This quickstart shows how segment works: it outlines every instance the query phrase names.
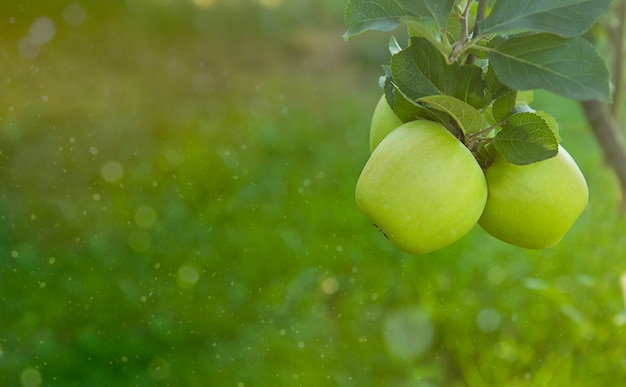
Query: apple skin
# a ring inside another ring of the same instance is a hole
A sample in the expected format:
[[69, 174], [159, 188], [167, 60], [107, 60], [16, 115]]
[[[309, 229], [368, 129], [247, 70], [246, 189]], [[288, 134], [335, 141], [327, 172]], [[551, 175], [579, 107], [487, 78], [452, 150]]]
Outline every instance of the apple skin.
[[513, 245], [530, 249], [543, 249], [554, 245], [561, 240], [583, 211], [588, 201], [588, 188], [584, 176], [573, 159], [565, 149], [559, 145], [557, 156], [530, 165], [520, 166], [510, 163], [497, 153], [492, 165], [487, 168], [486, 177], [489, 189], [488, 199], [479, 223], [484, 230], [496, 238]]
[[384, 95], [379, 100], [375, 108], [371, 121], [369, 143], [371, 153], [381, 141], [385, 137], [392, 131], [404, 123], [397, 117], [392, 109], [389, 105]]
[[487, 184], [482, 170], [472, 154], [464, 145], [441, 125], [431, 121], [419, 120], [405, 123], [387, 135], [376, 148], [365, 165], [357, 182], [355, 196], [358, 207], [387, 237], [395, 246], [404, 251], [415, 254], [427, 253], [444, 247], [463, 237], [477, 222], [482, 213], [487, 197]]

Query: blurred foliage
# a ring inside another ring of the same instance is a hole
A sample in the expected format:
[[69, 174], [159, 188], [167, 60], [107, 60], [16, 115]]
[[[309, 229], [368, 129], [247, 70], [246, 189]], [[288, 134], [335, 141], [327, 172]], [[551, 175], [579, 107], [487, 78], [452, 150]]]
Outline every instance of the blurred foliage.
[[561, 244], [543, 252], [526, 251], [496, 241], [477, 228], [455, 245], [425, 256], [400, 254], [357, 210], [353, 198], [354, 185], [368, 154], [367, 134], [371, 112], [380, 94], [377, 83], [386, 37], [364, 37], [347, 44], [341, 39], [343, 3], [334, 1], [235, 1], [113, 0], [94, 2], [26, 0], [0, 4], [0, 59], [2, 63], [0, 123], [0, 384], [31, 386], [193, 385], [420, 386], [489, 385], [609, 385], [626, 377], [626, 317], [618, 278], [626, 268], [625, 221], [616, 214], [618, 189], [574, 103], [538, 92], [534, 104], [559, 118], [564, 142], [588, 178], [591, 194], [590, 206]]

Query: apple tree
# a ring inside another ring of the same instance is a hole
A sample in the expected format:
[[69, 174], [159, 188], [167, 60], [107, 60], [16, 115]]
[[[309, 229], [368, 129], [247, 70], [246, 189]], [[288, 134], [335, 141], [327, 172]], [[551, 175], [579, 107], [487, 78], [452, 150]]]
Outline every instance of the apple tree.
[[[379, 81], [382, 97], [374, 111], [370, 133], [370, 157], [357, 183], [356, 197], [358, 206], [395, 245], [406, 251], [417, 253], [432, 251], [455, 241], [468, 231], [454, 231], [455, 220], [461, 219], [467, 224], [478, 224], [496, 238], [521, 247], [539, 249], [552, 246], [562, 238], [585, 208], [589, 192], [584, 177], [561, 143], [557, 121], [548, 112], [531, 108], [532, 90], [543, 89], [581, 103], [594, 128], [605, 127], [595, 134], [606, 153], [604, 142], [613, 147], [614, 158], [624, 154], [624, 148], [614, 150], [616, 141], [606, 140], [607, 126], [615, 136], [615, 125], [606, 106], [614, 99], [609, 68], [587, 33], [609, 9], [612, 0], [349, 0], [345, 10], [346, 40], [368, 31], [395, 31], [402, 27], [408, 34], [407, 44], [393, 37], [389, 41], [390, 63], [384, 65]], [[406, 230], [437, 230], [428, 240], [440, 239], [443, 233], [454, 232], [446, 241], [435, 246], [407, 246]], [[464, 148], [441, 146], [427, 134], [410, 135], [430, 125], [415, 125], [415, 120], [432, 122]], [[489, 192], [485, 201], [479, 188], [468, 194], [467, 187], [483, 187]], [[460, 168], [456, 160], [469, 160]], [[481, 168], [484, 173], [475, 175], [476, 168]], [[464, 202], [458, 209], [453, 203]], [[461, 152], [474, 156], [467, 159]], [[430, 216], [435, 211], [442, 216]]]

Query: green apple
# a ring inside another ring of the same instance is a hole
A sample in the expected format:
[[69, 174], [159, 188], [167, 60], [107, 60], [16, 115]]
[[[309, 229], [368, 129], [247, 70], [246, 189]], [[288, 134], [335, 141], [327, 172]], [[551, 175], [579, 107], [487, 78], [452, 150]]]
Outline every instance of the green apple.
[[392, 109], [389, 105], [384, 95], [379, 100], [374, 110], [371, 122], [370, 131], [370, 152], [372, 152], [381, 141], [385, 137], [393, 130], [404, 123], [397, 117]]
[[588, 189], [584, 176], [573, 159], [563, 147], [559, 146], [557, 156], [533, 164], [520, 166], [509, 163], [501, 155], [496, 154], [493, 164], [487, 168], [486, 177], [489, 189], [488, 199], [483, 213], [479, 221], [480, 226], [491, 235], [505, 242], [521, 247], [532, 249], [542, 249], [552, 246], [560, 241], [583, 211], [588, 201]]
[[441, 125], [432, 121], [418, 120], [406, 123], [389, 133], [375, 149], [366, 163], [357, 182], [355, 196], [358, 207], [387, 237], [397, 247], [407, 252], [417, 254], [433, 251], [449, 245], [462, 237], [474, 226], [481, 215], [487, 198], [487, 186], [483, 171], [472, 154], [463, 144]]

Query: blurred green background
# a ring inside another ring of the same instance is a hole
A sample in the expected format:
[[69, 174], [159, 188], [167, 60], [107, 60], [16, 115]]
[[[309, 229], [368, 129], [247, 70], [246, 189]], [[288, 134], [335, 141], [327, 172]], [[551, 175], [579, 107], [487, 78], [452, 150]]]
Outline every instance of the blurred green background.
[[619, 191], [575, 103], [537, 92], [534, 105], [558, 117], [565, 146], [579, 163], [590, 184], [590, 204], [560, 245], [541, 252], [519, 249], [493, 239], [477, 227], [452, 246], [427, 255], [413, 256], [399, 252], [358, 212], [353, 198], [354, 184], [368, 156], [368, 131], [371, 112], [381, 92], [377, 85], [389, 35], [368, 34], [343, 42], [342, 0], [108, 0], [97, 1], [19, 0], [0, 4], [0, 386], [476, 386], [611, 385], [626, 378], [626, 318], [619, 278], [626, 269], [626, 222], [618, 214]]

